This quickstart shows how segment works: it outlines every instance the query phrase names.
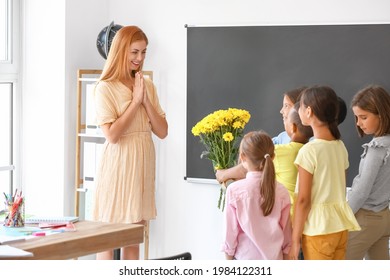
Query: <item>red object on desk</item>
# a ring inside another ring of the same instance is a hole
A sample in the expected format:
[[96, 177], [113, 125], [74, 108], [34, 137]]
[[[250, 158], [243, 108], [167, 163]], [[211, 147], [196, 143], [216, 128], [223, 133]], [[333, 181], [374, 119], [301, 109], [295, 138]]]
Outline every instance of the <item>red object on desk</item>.
[[40, 228], [45, 229], [50, 229], [57, 232], [63, 232], [76, 231], [76, 227], [75, 227], [74, 223], [70, 222], [68, 223], [40, 223], [39, 226]]
[[67, 223], [39, 223], [39, 228], [54, 228], [63, 227], [69, 224]]

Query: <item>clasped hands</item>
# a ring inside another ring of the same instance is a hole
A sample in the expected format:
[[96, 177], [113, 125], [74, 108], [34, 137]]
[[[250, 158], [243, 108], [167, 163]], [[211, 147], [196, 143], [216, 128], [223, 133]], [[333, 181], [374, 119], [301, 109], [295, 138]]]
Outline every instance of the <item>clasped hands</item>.
[[135, 80], [133, 90], [133, 100], [138, 103], [140, 104], [144, 104], [145, 105], [149, 100], [147, 95], [146, 88], [144, 82], [144, 78], [142, 72], [138, 71], [140, 72], [136, 72], [135, 76]]

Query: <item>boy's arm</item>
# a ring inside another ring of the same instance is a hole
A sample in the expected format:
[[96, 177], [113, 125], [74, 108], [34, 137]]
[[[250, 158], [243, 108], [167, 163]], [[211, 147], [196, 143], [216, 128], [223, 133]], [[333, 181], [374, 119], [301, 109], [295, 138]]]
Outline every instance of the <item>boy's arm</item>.
[[233, 180], [237, 180], [245, 178], [246, 176], [247, 171], [246, 170], [242, 165], [241, 163], [237, 165], [228, 169], [224, 169], [218, 170], [216, 172], [216, 178], [218, 182], [222, 183], [227, 181], [231, 179]]

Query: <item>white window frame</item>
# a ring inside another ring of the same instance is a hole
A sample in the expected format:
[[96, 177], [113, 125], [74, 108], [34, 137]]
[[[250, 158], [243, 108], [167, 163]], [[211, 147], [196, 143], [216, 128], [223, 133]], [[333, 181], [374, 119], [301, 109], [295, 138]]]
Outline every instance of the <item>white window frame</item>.
[[19, 76], [20, 76], [20, 60], [21, 46], [20, 42], [21, 34], [21, 0], [6, 0], [9, 8], [8, 15], [11, 21], [7, 26], [8, 37], [9, 41], [7, 44], [9, 48], [7, 52], [7, 60], [0, 61], [0, 83], [12, 83], [12, 98], [13, 96], [12, 105], [13, 116], [12, 133], [12, 142], [11, 146], [12, 150], [12, 165], [6, 166], [0, 166], [0, 172], [12, 170], [12, 177], [10, 187], [10, 192], [13, 192], [16, 188], [21, 189], [20, 183], [21, 181], [21, 170], [20, 166], [21, 150], [20, 133], [21, 129], [21, 97], [21, 88]]
[[[0, 24], [1, 28], [5, 25], [4, 32], [4, 37], [0, 38], [2, 42], [4, 39], [4, 43], [6, 43], [3, 47], [5, 48], [3, 53], [2, 54], [0, 61], [1, 64], [9, 63], [12, 56], [11, 41], [11, 26], [9, 23], [9, 21], [2, 17], [3, 15], [2, 13], [0, 16], [1, 26]], [[1, 5], [5, 4], [5, 11], [6, 17], [7, 19], [11, 17], [12, 10], [10, 4], [11, 6], [11, 4], [10, 0], [1, 0]], [[4, 53], [5, 57], [4, 59], [3, 55]], [[3, 35], [3, 31], [1, 34]]]
[[11, 79], [15, 79], [19, 71], [20, 35], [20, 0], [6, 0], [9, 10], [8, 15], [13, 22], [7, 24], [7, 37], [9, 41], [7, 45], [9, 49], [8, 48], [7, 55], [7, 60], [0, 60], [0, 75], [2, 81], [6, 78]]

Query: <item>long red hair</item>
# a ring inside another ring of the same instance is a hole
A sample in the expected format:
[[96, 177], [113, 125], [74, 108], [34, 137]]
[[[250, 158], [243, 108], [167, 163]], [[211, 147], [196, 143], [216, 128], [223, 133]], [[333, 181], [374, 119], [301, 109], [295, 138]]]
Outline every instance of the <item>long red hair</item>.
[[[120, 29], [115, 35], [111, 45], [109, 53], [101, 75], [100, 80], [109, 81], [117, 80], [121, 81], [126, 80], [133, 80], [135, 73], [129, 70], [130, 68], [130, 63], [128, 57], [130, 45], [134, 42], [139, 41], [145, 41], [148, 45], [148, 39], [144, 32], [140, 28], [136, 26], [125, 26]], [[144, 63], [142, 63], [137, 71], [141, 71]]]

